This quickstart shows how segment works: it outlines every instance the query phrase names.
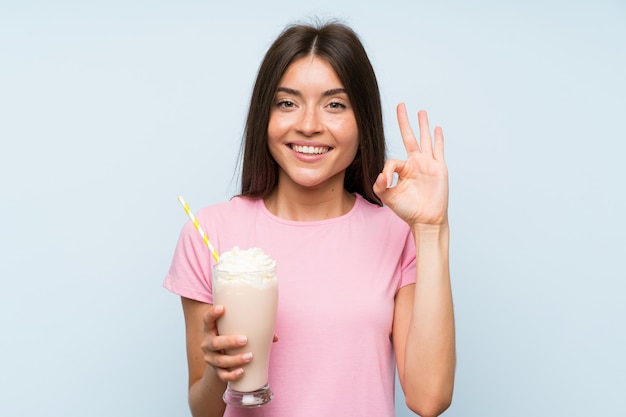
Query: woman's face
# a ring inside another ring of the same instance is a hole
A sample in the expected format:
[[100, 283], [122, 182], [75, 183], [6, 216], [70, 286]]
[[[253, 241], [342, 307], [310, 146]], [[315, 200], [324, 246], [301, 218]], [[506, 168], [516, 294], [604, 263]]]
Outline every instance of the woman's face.
[[279, 181], [290, 181], [302, 187], [315, 187], [326, 186], [342, 188], [346, 169], [354, 159], [358, 149], [358, 129], [352, 106], [343, 86], [336, 73], [326, 60], [315, 56], [307, 56], [294, 61], [287, 69], [280, 81], [273, 101], [268, 128], [268, 145], [271, 154], [279, 165]]

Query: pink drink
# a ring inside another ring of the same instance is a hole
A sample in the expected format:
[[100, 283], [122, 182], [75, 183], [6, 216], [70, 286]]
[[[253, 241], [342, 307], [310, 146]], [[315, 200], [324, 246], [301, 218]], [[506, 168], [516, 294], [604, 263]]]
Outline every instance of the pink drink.
[[245, 335], [248, 339], [247, 345], [241, 348], [229, 350], [227, 354], [237, 354], [250, 351], [253, 355], [252, 361], [243, 366], [244, 374], [240, 379], [229, 383], [223, 398], [228, 404], [251, 407], [263, 405], [271, 400], [272, 394], [268, 384], [268, 372], [270, 352], [273, 340], [278, 300], [278, 282], [276, 276], [276, 263], [258, 248], [242, 250], [236, 247], [220, 256], [220, 260], [213, 270], [213, 294], [214, 304], [224, 305], [225, 311], [217, 323], [219, 333], [223, 335]]

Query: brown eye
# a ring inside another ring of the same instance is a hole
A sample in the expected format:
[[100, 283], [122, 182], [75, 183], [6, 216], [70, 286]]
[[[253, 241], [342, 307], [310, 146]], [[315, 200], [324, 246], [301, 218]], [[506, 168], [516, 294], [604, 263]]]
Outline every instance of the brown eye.
[[332, 102], [327, 106], [332, 109], [345, 109], [347, 108], [343, 103], [337, 102]]
[[295, 107], [295, 104], [292, 102], [288, 100], [281, 100], [277, 102], [277, 107], [281, 108], [285, 108], [287, 109]]

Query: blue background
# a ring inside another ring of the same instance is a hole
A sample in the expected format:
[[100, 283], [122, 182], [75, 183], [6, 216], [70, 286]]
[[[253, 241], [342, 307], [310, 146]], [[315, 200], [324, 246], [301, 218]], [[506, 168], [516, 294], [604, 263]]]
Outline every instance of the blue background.
[[[287, 23], [312, 16], [345, 20], [362, 36], [380, 80], [391, 157], [402, 157], [404, 151], [393, 115], [396, 102], [405, 101], [412, 115], [422, 108], [428, 109], [432, 125], [443, 125], [450, 176], [451, 263], [457, 320], [458, 364], [454, 403], [445, 416], [623, 416], [626, 409], [625, 277], [623, 262], [626, 255], [625, 221], [626, 5], [623, 1], [344, 1], [242, 2], [110, 0], [42, 2], [27, 0], [0, 4], [0, 332], [0, 416], [188, 416], [183, 321], [179, 298], [160, 288], [185, 216], [176, 198], [182, 194], [193, 209], [227, 199], [237, 191], [237, 159], [248, 99], [258, 65], [267, 47]], [[398, 392], [398, 416], [410, 416]]]

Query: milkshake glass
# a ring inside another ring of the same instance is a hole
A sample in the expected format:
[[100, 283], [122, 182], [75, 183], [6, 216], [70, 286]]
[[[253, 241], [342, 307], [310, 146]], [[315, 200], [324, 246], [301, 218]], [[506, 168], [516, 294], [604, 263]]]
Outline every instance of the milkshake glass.
[[223, 397], [226, 404], [244, 407], [259, 407], [271, 401], [273, 395], [268, 383], [269, 358], [274, 335], [278, 300], [278, 283], [276, 275], [276, 262], [258, 248], [243, 250], [236, 247], [229, 251], [221, 254], [218, 262], [213, 269], [213, 303], [225, 306], [224, 314], [217, 321], [219, 335], [247, 335], [248, 343], [243, 347], [226, 351], [227, 354], [238, 354], [250, 351], [253, 355], [253, 360], [242, 366], [244, 373], [238, 380], [229, 382]]

